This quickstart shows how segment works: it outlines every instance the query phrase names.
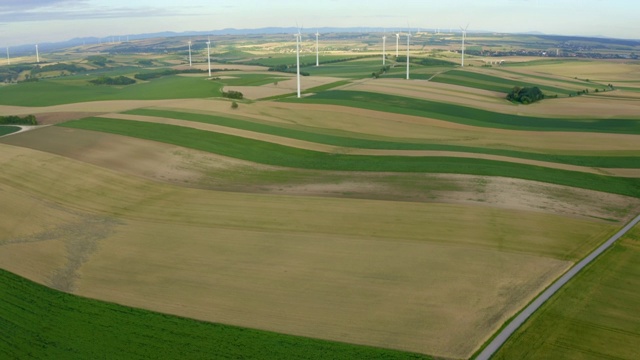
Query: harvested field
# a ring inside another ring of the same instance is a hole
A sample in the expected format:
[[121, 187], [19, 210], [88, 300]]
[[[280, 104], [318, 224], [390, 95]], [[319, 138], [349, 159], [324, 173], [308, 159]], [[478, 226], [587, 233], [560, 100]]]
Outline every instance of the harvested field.
[[610, 168], [604, 169], [547, 162], [484, 154], [441, 151], [415, 150], [394, 150], [358, 149], [332, 146], [288, 138], [209, 124], [166, 118], [124, 114], [107, 114], [103, 117], [110, 118], [139, 121], [186, 126], [198, 129], [274, 143], [291, 147], [330, 153], [360, 155], [391, 156], [434, 157], [454, 157], [483, 159], [518, 163], [573, 171], [620, 176], [640, 177], [640, 169], [618, 169]]
[[[12, 199], [4, 194], [18, 190], [40, 200], [37, 211], [44, 211], [48, 203], [55, 203], [67, 211], [87, 219], [112, 218], [101, 237], [87, 238], [84, 244], [96, 244], [90, 253], [66, 250], [66, 256], [81, 266], [69, 268], [74, 293], [199, 318], [310, 336], [424, 352], [444, 357], [467, 357], [504, 321], [546, 284], [616, 227], [604, 222], [534, 212], [465, 205], [261, 195], [198, 190], [158, 184], [45, 153], [2, 144], [0, 183], [6, 190], [0, 192], [4, 204]], [[61, 269], [42, 263], [38, 272], [51, 281]], [[0, 266], [24, 275], [26, 271], [22, 262], [7, 261]]]
[[378, 79], [364, 81], [344, 88], [349, 90], [366, 91], [453, 103], [497, 112], [531, 116], [552, 117], [558, 116], [569, 117], [595, 117], [610, 118], [625, 117], [636, 118], [640, 112], [640, 102], [633, 99], [621, 99], [617, 101], [611, 101], [610, 96], [630, 94], [616, 91], [582, 97], [551, 99], [530, 105], [513, 105], [505, 99], [505, 94], [455, 85], [424, 81], [407, 82], [399, 79]]
[[56, 127], [49, 127], [35, 132], [4, 140], [4, 142], [45, 152], [64, 156], [120, 172], [180, 186], [229, 191], [291, 195], [343, 197], [411, 201], [471, 204], [550, 213], [580, 217], [623, 220], [635, 212], [640, 212], [640, 200], [623, 196], [517, 179], [446, 174], [363, 173], [353, 172], [332, 172], [282, 168], [262, 165], [168, 144], [98, 132]]

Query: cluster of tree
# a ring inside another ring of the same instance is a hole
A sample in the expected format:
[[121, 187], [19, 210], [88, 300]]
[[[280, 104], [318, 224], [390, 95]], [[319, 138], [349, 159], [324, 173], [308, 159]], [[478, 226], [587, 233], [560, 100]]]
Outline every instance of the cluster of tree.
[[31, 70], [33, 67], [33, 65], [25, 64], [17, 64], [13, 65], [4, 66], [0, 67], [0, 82], [13, 82], [17, 80], [21, 72]]
[[[426, 66], [443, 66], [452, 67], [457, 65], [449, 61], [433, 58], [428, 57], [426, 58], [421, 58], [415, 57], [410, 59], [410, 63]], [[397, 62], [402, 62], [406, 63], [406, 56], [399, 55], [396, 59]]]
[[177, 70], [175, 69], [163, 69], [161, 70], [153, 71], [149, 72], [134, 74], [134, 78], [145, 81], [166, 76], [174, 75], [184, 73], [202, 73], [206, 70], [196, 69]]
[[[246, 63], [246, 64], [251, 65], [266, 66], [270, 66], [269, 71], [291, 72], [289, 71], [283, 71], [279, 69], [295, 68], [297, 64], [281, 64], [273, 66], [268, 65], [261, 61], [261, 59], [257, 59]], [[343, 62], [361, 59], [374, 57], [378, 57], [380, 55], [365, 55], [361, 56], [357, 56], [345, 58], [341, 58], [328, 60], [324, 59], [322, 60], [322, 64], [327, 64]], [[317, 62], [313, 61], [314, 62], [301, 62], [299, 67], [306, 67], [315, 66]]]
[[70, 73], [76, 73], [86, 71], [86, 69], [77, 65], [73, 64], [58, 63], [41, 67], [39, 66], [34, 67], [31, 71], [31, 75], [35, 75], [39, 73], [54, 71], [66, 71]]
[[153, 61], [149, 59], [141, 59], [137, 60], [137, 63], [142, 66], [151, 66], [153, 65]]
[[236, 91], [230, 90], [230, 91], [222, 93], [223, 97], [224, 97], [232, 99], [243, 99], [243, 93]]
[[23, 80], [18, 81], [18, 83], [36, 82], [40, 81], [38, 77], [34, 77], [27, 74], [25, 77], [25, 79]]
[[[287, 73], [297, 73], [296, 65], [292, 65], [280, 64], [282, 65], [277, 65], [269, 68], [268, 71], [273, 71]], [[300, 71], [301, 76], [308, 76], [311, 74], [309, 73], [304, 71]]]
[[525, 104], [529, 104], [534, 102], [539, 101], [546, 97], [538, 87], [520, 87], [516, 86], [508, 93], [506, 98], [511, 101], [520, 103]]
[[88, 62], [101, 67], [105, 67], [107, 63], [113, 62], [112, 60], [108, 60], [105, 56], [97, 55], [92, 55], [85, 58]]
[[387, 72], [390, 68], [390, 67], [391, 66], [388, 65], [384, 66], [379, 70], [377, 72], [373, 72], [372, 75], [372, 77], [377, 79], [378, 78], [383, 74]]
[[35, 116], [33, 115], [28, 115], [23, 117], [12, 115], [10, 116], [0, 116], [0, 124], [7, 125], [37, 125], [38, 123]]
[[105, 76], [101, 76], [96, 79], [88, 81], [96, 85], [130, 85], [136, 83], [136, 80], [124, 76], [112, 77]]

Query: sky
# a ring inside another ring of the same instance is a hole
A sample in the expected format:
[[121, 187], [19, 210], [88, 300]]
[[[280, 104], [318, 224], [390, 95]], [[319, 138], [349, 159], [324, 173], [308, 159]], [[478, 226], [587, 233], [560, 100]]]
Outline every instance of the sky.
[[386, 29], [393, 31], [408, 28], [434, 28], [449, 29], [469, 25], [469, 31], [478, 30], [514, 33], [536, 31], [548, 34], [591, 36], [602, 36], [630, 39], [640, 39], [640, 1], [632, 0], [412, 0], [397, 1], [385, 0], [187, 0], [0, 0], [0, 47], [62, 41], [78, 37], [104, 37], [168, 31], [204, 31], [228, 28], [245, 29], [268, 27], [292, 27], [298, 24], [312, 32], [317, 27], [352, 27]]

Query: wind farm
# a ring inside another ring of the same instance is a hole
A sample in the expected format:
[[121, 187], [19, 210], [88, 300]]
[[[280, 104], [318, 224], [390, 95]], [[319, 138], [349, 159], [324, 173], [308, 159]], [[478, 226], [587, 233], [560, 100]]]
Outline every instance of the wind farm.
[[[474, 27], [429, 27], [411, 19], [411, 26], [392, 27], [306, 30], [299, 26], [241, 33], [208, 31], [150, 37], [120, 35], [126, 42], [96, 40], [58, 49], [40, 41], [43, 57], [32, 43], [22, 49], [6, 48], [7, 63], [0, 66], [0, 216], [0, 291], [7, 299], [0, 307], [0, 328], [9, 329], [0, 348], [7, 357], [91, 358], [107, 353], [119, 358], [220, 358], [417, 359], [474, 359], [501, 330], [541, 293], [640, 214], [640, 65], [638, 41], [482, 31]], [[638, 339], [635, 285], [638, 232], [634, 227], [553, 296], [492, 356], [499, 358], [571, 358], [594, 349], [599, 355], [632, 359]], [[597, 339], [616, 343], [613, 350]], [[399, 48], [406, 36], [406, 54]]]

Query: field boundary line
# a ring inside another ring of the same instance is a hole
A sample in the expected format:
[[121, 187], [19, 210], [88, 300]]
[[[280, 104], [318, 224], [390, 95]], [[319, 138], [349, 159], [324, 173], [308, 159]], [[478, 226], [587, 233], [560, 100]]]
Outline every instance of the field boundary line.
[[475, 360], [489, 360], [493, 355], [524, 322], [550, 298], [576, 275], [605, 251], [609, 248], [620, 238], [640, 222], [640, 215], [638, 215], [620, 230], [578, 263], [571, 268], [561, 277], [537, 297], [526, 307], [505, 327], [495, 337], [475, 358]]

